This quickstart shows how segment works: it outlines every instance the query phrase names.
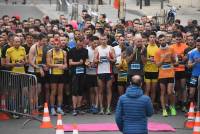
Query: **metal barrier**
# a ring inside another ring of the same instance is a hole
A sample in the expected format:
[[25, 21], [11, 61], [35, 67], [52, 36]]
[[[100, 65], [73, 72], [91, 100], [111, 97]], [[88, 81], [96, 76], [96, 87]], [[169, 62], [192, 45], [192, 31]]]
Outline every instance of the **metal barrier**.
[[37, 79], [35, 75], [27, 74], [15, 73], [8, 71], [0, 71], [0, 89], [1, 105], [0, 109], [1, 111], [5, 111], [11, 113], [8, 111], [15, 112], [21, 114], [33, 115], [36, 111], [37, 113], [38, 103], [37, 86]]

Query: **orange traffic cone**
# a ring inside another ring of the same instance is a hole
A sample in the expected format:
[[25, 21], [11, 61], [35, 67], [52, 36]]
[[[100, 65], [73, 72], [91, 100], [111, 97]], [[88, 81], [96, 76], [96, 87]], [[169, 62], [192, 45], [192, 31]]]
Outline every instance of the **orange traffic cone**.
[[48, 108], [48, 104], [46, 102], [44, 108], [43, 120], [42, 125], [41, 123], [40, 128], [53, 128], [53, 126], [50, 120], [49, 112]]
[[188, 115], [188, 119], [185, 125], [187, 128], [193, 128], [194, 126], [195, 117], [194, 106], [193, 101], [192, 103], [191, 101], [189, 110]]
[[200, 112], [199, 110], [196, 114], [196, 116], [193, 130], [193, 134], [200, 134]]
[[71, 134], [78, 134], [78, 131], [77, 124], [73, 124], [73, 133]]
[[[6, 102], [5, 104], [6, 100], [5, 102], [5, 96], [3, 94], [1, 97], [1, 107], [0, 107], [2, 110], [6, 110]], [[8, 115], [6, 113], [2, 112], [1, 114], [0, 112], [0, 120], [6, 120], [10, 119]]]
[[61, 114], [58, 114], [57, 124], [56, 129], [56, 134], [64, 134], [64, 127], [63, 127]]

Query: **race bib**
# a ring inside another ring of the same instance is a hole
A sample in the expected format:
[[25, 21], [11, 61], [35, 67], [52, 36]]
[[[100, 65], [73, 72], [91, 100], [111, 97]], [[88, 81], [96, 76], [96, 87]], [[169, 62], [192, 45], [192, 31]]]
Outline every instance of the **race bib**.
[[109, 62], [108, 61], [108, 60], [106, 56], [101, 56], [100, 58], [100, 62], [103, 63]]
[[172, 68], [171, 64], [165, 64], [160, 67], [164, 70], [167, 69], [171, 69]]
[[131, 64], [131, 70], [140, 70], [141, 68], [140, 64]]
[[82, 67], [76, 67], [76, 74], [83, 74], [84, 72], [84, 68]]
[[118, 75], [118, 82], [127, 82], [127, 78], [128, 74], [127, 72], [119, 72]]
[[197, 78], [193, 77], [192, 77], [190, 81], [190, 84], [195, 85], [196, 85], [197, 81]]

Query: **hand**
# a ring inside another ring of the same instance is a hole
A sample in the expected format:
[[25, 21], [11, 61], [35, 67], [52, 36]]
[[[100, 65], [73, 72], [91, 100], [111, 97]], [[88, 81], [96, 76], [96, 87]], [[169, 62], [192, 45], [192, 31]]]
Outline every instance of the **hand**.
[[40, 73], [41, 77], [44, 77], [45, 75], [43, 68], [40, 68]]
[[59, 65], [58, 68], [62, 70], [63, 70], [67, 67], [64, 65]]
[[43, 67], [44, 71], [48, 71], [49, 70], [48, 66], [44, 65]]
[[83, 64], [83, 60], [82, 59], [79, 61], [81, 65]]
[[86, 60], [85, 65], [89, 67], [91, 66], [91, 63], [88, 61], [87, 62]]

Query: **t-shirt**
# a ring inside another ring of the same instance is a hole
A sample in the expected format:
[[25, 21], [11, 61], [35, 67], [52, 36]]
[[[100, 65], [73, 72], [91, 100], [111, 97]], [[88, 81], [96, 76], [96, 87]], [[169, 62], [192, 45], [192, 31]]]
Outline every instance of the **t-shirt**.
[[[9, 57], [10, 58], [10, 62], [12, 63], [16, 63], [21, 61], [19, 60], [25, 60], [26, 54], [25, 48], [21, 46], [18, 48], [12, 47], [8, 48], [6, 53], [6, 57]], [[16, 66], [12, 68], [12, 71], [15, 72], [21, 73], [25, 73], [25, 69], [24, 65], [22, 68], [22, 66], [18, 67]]]
[[[81, 48], [79, 49], [75, 47], [76, 48], [72, 48], [69, 52], [69, 59], [72, 59], [73, 62], [78, 62], [82, 59], [85, 63], [86, 59], [88, 59], [88, 50], [84, 48]], [[85, 74], [86, 68], [85, 70], [85, 65], [77, 65], [75, 66], [71, 66], [72, 73], [74, 74], [74, 75]]]
[[[197, 49], [193, 50], [192, 50], [190, 54], [189, 52], [189, 61], [194, 62], [197, 60], [200, 60], [200, 51]], [[200, 62], [199, 62], [195, 64], [192, 69], [192, 76], [196, 76], [196, 77], [200, 76]]]
[[147, 59], [149, 59], [150, 57], [151, 61], [148, 60], [145, 65], [144, 70], [146, 72], [158, 72], [158, 68], [155, 62], [155, 58], [154, 60], [155, 55], [159, 48], [158, 47], [156, 44], [148, 44], [147, 49]]
[[[131, 75], [144, 75], [143, 67], [144, 67], [143, 63], [142, 62], [141, 56], [143, 55], [145, 58], [147, 54], [146, 48], [142, 50], [142, 48], [137, 48], [136, 53], [133, 58], [133, 60], [129, 63], [128, 64], [128, 74]], [[134, 47], [131, 46], [127, 47], [126, 51], [126, 55], [129, 56], [133, 53], [133, 48]]]
[[184, 52], [184, 51], [188, 46], [184, 43], [180, 43], [182, 44], [174, 44], [170, 46], [173, 50], [174, 48], [174, 51], [178, 58], [179, 64], [176, 68], [175, 66], [175, 71], [185, 71], [185, 63], [181, 60], [183, 60]]
[[[163, 61], [162, 65], [159, 68], [159, 74], [158, 78], [160, 79], [161, 78], [174, 78], [175, 72], [174, 70], [172, 58], [175, 58], [176, 55], [173, 49], [171, 48], [167, 48], [165, 49], [160, 49], [156, 52], [155, 56], [155, 60], [157, 64], [158, 63], [162, 61]], [[167, 56], [163, 59], [163, 58], [165, 55], [169, 55]]]
[[[88, 58], [89, 62], [93, 63], [94, 61], [94, 50], [90, 45], [88, 48], [87, 46], [88, 54], [89, 57]], [[93, 75], [97, 74], [96, 73], [96, 68], [97, 70], [96, 66], [90, 66], [92, 67], [87, 67], [86, 72], [86, 74]]]

